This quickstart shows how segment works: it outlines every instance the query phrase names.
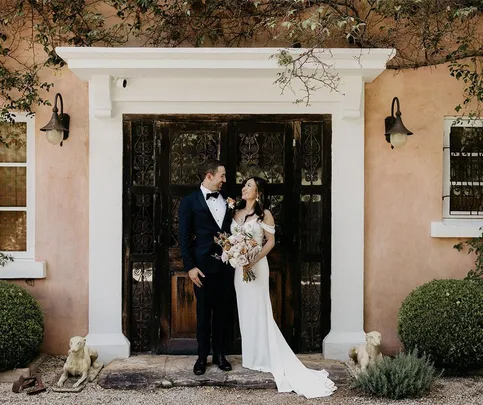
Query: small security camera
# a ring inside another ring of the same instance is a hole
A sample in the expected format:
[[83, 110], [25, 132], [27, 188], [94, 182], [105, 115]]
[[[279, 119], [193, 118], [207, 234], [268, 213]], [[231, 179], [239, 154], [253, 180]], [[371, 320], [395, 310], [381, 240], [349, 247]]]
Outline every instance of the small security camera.
[[117, 80], [116, 78], [116, 86], [120, 88], [126, 88], [127, 86], [127, 79], [122, 78], [118, 78]]

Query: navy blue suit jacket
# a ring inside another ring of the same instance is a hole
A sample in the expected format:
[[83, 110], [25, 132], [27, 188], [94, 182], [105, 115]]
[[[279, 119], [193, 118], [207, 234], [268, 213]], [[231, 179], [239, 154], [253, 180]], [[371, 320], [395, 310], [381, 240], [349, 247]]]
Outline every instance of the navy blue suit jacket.
[[214, 242], [214, 237], [218, 235], [218, 232], [230, 232], [230, 226], [232, 218], [231, 211], [227, 207], [221, 230], [216, 222], [209, 209], [201, 189], [198, 190], [184, 197], [180, 203], [179, 214], [179, 239], [183, 261], [184, 270], [188, 271], [197, 266], [205, 274], [215, 273], [226, 269], [227, 265], [223, 263], [220, 259], [216, 259], [213, 255], [221, 255], [222, 251], [220, 247]]

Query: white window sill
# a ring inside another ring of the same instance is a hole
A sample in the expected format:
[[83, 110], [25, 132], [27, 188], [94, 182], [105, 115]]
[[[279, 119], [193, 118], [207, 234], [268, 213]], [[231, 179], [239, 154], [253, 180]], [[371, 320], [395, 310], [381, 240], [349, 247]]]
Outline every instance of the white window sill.
[[14, 259], [14, 262], [9, 262], [3, 267], [0, 266], [0, 279], [39, 279], [46, 278], [46, 270], [47, 266], [45, 261], [36, 261], [33, 259]]
[[451, 220], [435, 221], [431, 222], [431, 237], [444, 238], [473, 238], [481, 236], [482, 232], [483, 231], [479, 229], [483, 226], [483, 220], [449, 219]]

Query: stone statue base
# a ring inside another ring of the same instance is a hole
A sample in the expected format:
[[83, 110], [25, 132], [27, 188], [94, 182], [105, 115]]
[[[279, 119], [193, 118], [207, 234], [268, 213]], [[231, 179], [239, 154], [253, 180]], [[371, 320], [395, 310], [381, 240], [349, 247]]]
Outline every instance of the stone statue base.
[[[77, 387], [72, 386], [79, 380], [78, 376], [74, 377], [70, 376], [64, 383], [62, 387], [60, 387], [54, 384], [50, 387], [54, 392], [72, 392], [76, 393], [83, 390], [87, 384], [87, 382], [91, 382], [95, 380], [103, 367], [102, 363], [95, 362], [90, 368], [87, 380], [83, 382]], [[54, 381], [58, 381], [64, 372], [60, 372]]]

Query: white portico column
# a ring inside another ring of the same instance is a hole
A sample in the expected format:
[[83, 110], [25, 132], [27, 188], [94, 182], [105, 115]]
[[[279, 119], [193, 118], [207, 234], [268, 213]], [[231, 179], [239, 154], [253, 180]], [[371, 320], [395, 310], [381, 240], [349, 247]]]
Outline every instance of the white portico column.
[[89, 137], [89, 253], [89, 333], [87, 337], [87, 344], [98, 351], [100, 362], [107, 362], [118, 357], [124, 358], [130, 356], [130, 343], [122, 333], [122, 186], [122, 157], [123, 153], [122, 116], [111, 118], [110, 86], [110, 76], [106, 75], [93, 76], [89, 81], [89, 105], [103, 105], [96, 110], [90, 108], [89, 121], [90, 132]]
[[332, 124], [333, 129], [332, 146], [332, 194], [331, 283], [331, 329], [323, 342], [323, 357], [347, 361], [349, 349], [362, 343], [365, 339], [363, 320], [364, 310], [364, 155], [364, 84], [362, 80], [352, 79], [352, 86], [360, 86], [361, 99], [350, 101], [356, 104], [361, 103], [357, 113], [356, 108], [343, 110], [339, 116], [334, 114]]

